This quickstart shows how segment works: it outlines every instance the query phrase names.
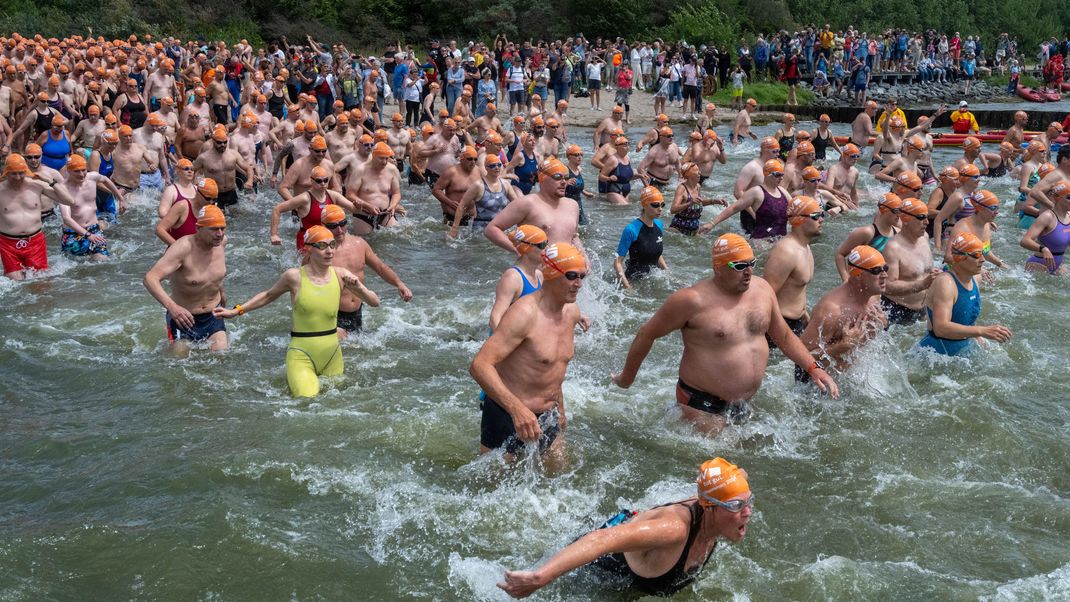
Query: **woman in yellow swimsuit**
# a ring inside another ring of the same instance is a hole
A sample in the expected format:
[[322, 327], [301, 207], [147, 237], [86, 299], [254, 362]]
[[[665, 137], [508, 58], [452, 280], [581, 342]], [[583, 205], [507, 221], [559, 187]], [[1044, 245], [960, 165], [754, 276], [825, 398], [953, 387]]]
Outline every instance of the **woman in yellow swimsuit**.
[[316, 225], [306, 231], [304, 241], [309, 261], [304, 267], [287, 269], [272, 287], [253, 296], [250, 300], [231, 309], [217, 307], [213, 312], [217, 317], [232, 318], [269, 304], [286, 292], [290, 293], [293, 306], [291, 340], [286, 352], [286, 367], [288, 384], [292, 395], [296, 397], [314, 397], [320, 392], [319, 376], [341, 375], [343, 371], [342, 353], [336, 327], [339, 304], [342, 287], [347, 287], [370, 306], [377, 307], [380, 302], [378, 296], [364, 285], [356, 275], [344, 268], [330, 266], [337, 244], [329, 229]]

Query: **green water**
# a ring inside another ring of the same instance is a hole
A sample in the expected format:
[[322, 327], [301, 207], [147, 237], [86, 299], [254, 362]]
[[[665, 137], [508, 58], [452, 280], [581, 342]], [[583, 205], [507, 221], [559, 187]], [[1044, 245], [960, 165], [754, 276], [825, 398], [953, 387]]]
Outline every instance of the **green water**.
[[[285, 299], [230, 323], [231, 351], [176, 360], [163, 356], [163, 311], [141, 286], [141, 277], [162, 250], [150, 231], [154, 204], [137, 201], [113, 236], [113, 261], [97, 266], [61, 258], [53, 224], [50, 236], [51, 273], [27, 283], [0, 283], [0, 599], [497, 600], [502, 569], [530, 567], [622, 507], [642, 508], [688, 496], [699, 463], [720, 454], [747, 469], [758, 501], [745, 541], [719, 547], [695, 586], [677, 595], [679, 600], [1064, 600], [1070, 598], [1070, 440], [1064, 322], [1067, 280], [1026, 274], [1009, 210], [1013, 185], [1007, 179], [989, 185], [1005, 202], [993, 249], [1012, 265], [983, 290], [982, 323], [1001, 321], [1016, 337], [965, 361], [911, 354], [924, 326], [893, 328], [860, 353], [859, 366], [839, 379], [844, 397], [835, 402], [793, 384], [791, 363], [774, 353], [751, 421], [711, 440], [681, 423], [672, 397], [681, 345], [678, 335], [657, 342], [631, 390], [608, 386], [608, 373], [619, 369], [634, 332], [670, 292], [709, 274], [709, 239], [666, 235], [666, 257], [671, 268], [624, 294], [613, 285], [612, 256], [621, 230], [638, 210], [587, 203], [592, 220], [583, 237], [597, 264], [579, 299], [594, 327], [580, 336], [565, 388], [570, 413], [567, 472], [547, 478], [532, 457], [505, 469], [493, 455], [477, 459], [479, 409], [467, 366], [484, 339], [494, 283], [510, 260], [480, 237], [448, 243], [427, 190], [404, 189], [410, 216], [399, 230], [374, 235], [372, 245], [416, 293], [407, 305], [375, 275], [368, 278], [384, 305], [365, 312], [366, 332], [345, 343], [346, 374], [311, 402], [288, 397], [283, 367], [290, 313]], [[297, 259], [291, 246], [270, 247], [266, 235], [272, 196], [261, 194], [230, 221], [226, 289], [232, 303], [268, 286]], [[832, 220], [814, 247], [819, 271], [809, 293], [811, 305], [837, 281], [830, 257], [846, 232], [872, 218], [872, 202], [858, 215]], [[598, 581], [597, 573], [568, 575], [535, 596], [543, 600], [635, 599]], [[752, 143], [733, 152], [706, 188], [727, 196], [734, 173], [756, 152]], [[590, 156], [590, 131], [572, 132]], [[868, 175], [862, 179], [871, 194], [882, 191]], [[949, 163], [953, 152], [939, 151], [937, 165]]]

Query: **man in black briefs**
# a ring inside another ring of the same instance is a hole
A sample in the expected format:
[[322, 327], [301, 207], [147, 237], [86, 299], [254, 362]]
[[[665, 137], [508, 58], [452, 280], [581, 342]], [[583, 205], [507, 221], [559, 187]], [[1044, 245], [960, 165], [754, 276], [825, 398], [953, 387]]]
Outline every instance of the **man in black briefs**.
[[838, 389], [833, 379], [816, 364], [796, 335], [791, 332], [782, 315], [773, 288], [764, 280], [753, 276], [754, 254], [749, 244], [739, 235], [730, 233], [721, 236], [714, 243], [712, 252], [713, 276], [672, 294], [661, 307], [640, 329], [630, 347], [623, 370], [611, 378], [619, 387], [628, 388], [655, 341], [678, 329], [682, 332], [684, 348], [680, 363], [676, 397], [684, 417], [706, 433], [715, 434], [724, 428], [727, 420], [745, 413], [747, 402], [760, 387], [768, 361], [769, 347], [765, 338], [767, 334], [786, 356], [805, 369], [819, 389], [834, 397], [838, 397]]
[[514, 598], [527, 597], [569, 571], [587, 565], [629, 579], [631, 586], [647, 594], [669, 596], [690, 585], [712, 555], [718, 539], [722, 537], [736, 544], [744, 538], [754, 502], [746, 472], [722, 458], [706, 461], [699, 469], [696, 497], [658, 506], [643, 512], [623, 511], [611, 518], [599, 528], [584, 535], [558, 552], [540, 567], [531, 571], [506, 571], [502, 582], [497, 586]]

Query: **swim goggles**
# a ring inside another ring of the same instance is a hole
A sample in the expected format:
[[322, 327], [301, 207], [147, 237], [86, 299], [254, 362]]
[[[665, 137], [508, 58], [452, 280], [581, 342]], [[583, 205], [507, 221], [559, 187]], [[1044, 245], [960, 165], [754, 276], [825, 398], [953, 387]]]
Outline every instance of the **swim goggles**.
[[739, 262], [729, 261], [727, 264], [730, 268], [738, 272], [742, 272], [749, 268], [754, 268], [756, 264], [756, 260], [753, 259], [749, 261], [743, 261]]
[[888, 267], [887, 264], [878, 267], [870, 268], [865, 268], [856, 264], [848, 262], [848, 265], [854, 268], [867, 272], [872, 275], [879, 275], [888, 271]]
[[705, 495], [700, 495], [703, 502], [721, 507], [732, 513], [737, 513], [746, 508], [753, 508], [754, 504], [754, 496], [753, 494], [746, 500], [735, 499], [724, 502], [712, 497]]

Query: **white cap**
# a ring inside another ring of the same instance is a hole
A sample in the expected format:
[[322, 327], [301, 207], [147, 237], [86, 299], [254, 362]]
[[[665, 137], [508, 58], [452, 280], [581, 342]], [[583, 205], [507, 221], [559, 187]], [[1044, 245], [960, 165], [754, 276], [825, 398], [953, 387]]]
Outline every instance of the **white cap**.
[[967, 101], [963, 100], [959, 103], [960, 108], [961, 107], [965, 107], [969, 105], [968, 104]]

